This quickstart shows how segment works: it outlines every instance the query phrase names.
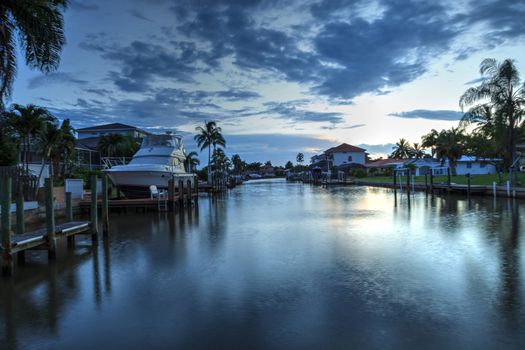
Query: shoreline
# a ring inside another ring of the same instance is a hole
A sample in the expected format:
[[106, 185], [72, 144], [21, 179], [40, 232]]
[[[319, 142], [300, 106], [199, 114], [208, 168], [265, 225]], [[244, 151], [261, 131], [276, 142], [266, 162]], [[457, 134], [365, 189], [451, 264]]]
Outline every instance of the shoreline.
[[[508, 190], [507, 186], [495, 186], [495, 195], [493, 186], [477, 185], [472, 185], [470, 188], [470, 195], [483, 196], [492, 196], [508, 198], [518, 198], [525, 199], [525, 187], [510, 187]], [[410, 184], [410, 190], [431, 192], [444, 193], [453, 193], [468, 196], [468, 185], [452, 184], [449, 186], [445, 183], [435, 183], [433, 190], [430, 189], [430, 185], [426, 185], [421, 183]], [[394, 184], [386, 182], [362, 181], [354, 181], [354, 186], [363, 186], [389, 188], [394, 189]], [[402, 184], [403, 191], [406, 191], [406, 184]], [[399, 188], [398, 184], [395, 188]]]

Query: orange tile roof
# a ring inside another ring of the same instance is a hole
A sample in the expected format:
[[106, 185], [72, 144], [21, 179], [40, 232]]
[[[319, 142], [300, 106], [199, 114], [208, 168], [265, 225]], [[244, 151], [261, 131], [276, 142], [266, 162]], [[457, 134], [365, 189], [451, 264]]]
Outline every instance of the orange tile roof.
[[344, 143], [340, 145], [329, 149], [324, 152], [326, 154], [334, 153], [353, 152], [364, 152], [367, 150], [345, 143]]

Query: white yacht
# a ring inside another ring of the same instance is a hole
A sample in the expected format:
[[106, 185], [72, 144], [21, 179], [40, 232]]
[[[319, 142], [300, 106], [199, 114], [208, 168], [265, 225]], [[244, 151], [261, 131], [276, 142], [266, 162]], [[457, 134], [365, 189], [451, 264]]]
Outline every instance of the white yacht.
[[185, 186], [188, 179], [194, 184], [195, 178], [194, 174], [187, 173], [184, 166], [185, 156], [184, 147], [182, 141], [182, 137], [171, 133], [167, 133], [162, 135], [150, 135], [143, 139], [140, 149], [136, 153], [128, 164], [124, 165], [117, 165], [105, 170], [113, 183], [117, 186], [125, 193], [127, 197], [147, 196], [149, 192], [149, 186], [154, 185], [161, 189], [166, 189], [168, 186], [168, 181], [173, 178], [177, 187], [178, 180], [183, 180]]

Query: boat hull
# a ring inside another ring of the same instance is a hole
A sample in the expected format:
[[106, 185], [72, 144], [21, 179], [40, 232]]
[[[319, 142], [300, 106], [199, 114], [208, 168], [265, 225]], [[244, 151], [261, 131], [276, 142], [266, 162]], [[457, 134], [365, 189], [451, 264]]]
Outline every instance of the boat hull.
[[124, 170], [114, 171], [110, 169], [107, 173], [111, 180], [124, 194], [128, 198], [144, 198], [150, 196], [149, 186], [154, 185], [159, 189], [167, 189], [169, 180], [173, 178], [175, 181], [175, 186], [177, 189], [179, 180], [183, 181], [185, 186], [188, 179], [191, 181], [192, 186], [194, 186], [195, 177], [193, 174], [179, 173], [175, 173], [167, 171], [149, 171], [145, 170], [141, 171], [133, 170], [128, 171]]

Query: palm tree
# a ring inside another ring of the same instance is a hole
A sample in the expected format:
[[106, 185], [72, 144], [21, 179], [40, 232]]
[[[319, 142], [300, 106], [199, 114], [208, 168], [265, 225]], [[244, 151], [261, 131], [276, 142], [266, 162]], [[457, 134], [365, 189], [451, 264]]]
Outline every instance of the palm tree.
[[62, 168], [61, 175], [65, 176], [67, 164], [69, 166], [75, 152], [76, 140], [75, 135], [69, 119], [64, 119], [60, 127], [61, 136], [61, 140], [59, 145], [56, 149], [54, 153], [54, 158], [57, 164], [61, 161], [63, 163]]
[[437, 138], [436, 145], [436, 156], [443, 164], [447, 159], [453, 176], [456, 175], [456, 169], [457, 161], [463, 154], [464, 150], [465, 136], [461, 128], [452, 128], [448, 130], [442, 130], [439, 134]]
[[29, 67], [38, 69], [44, 72], [49, 72], [56, 69], [60, 61], [60, 53], [65, 41], [62, 12], [67, 8], [68, 0], [1, 0], [0, 5], [0, 111], [4, 109], [3, 99], [10, 97], [17, 67], [17, 41], [19, 41], [21, 50], [25, 56], [26, 63]]
[[234, 173], [238, 175], [242, 173], [243, 172], [246, 165], [245, 163], [238, 154], [234, 154], [231, 158], [231, 163], [232, 161]]
[[58, 121], [55, 117], [54, 119], [45, 123], [43, 127], [39, 130], [38, 137], [38, 142], [40, 146], [42, 153], [42, 164], [38, 178], [38, 184], [41, 178], [46, 161], [48, 162], [49, 170], [49, 174], [52, 179], [54, 174], [52, 160], [52, 154], [57, 151], [61, 144], [63, 135], [62, 131], [58, 125]]
[[10, 112], [4, 113], [16, 132], [22, 145], [22, 150], [21, 150], [24, 166], [26, 173], [29, 171], [29, 152], [31, 145], [31, 141], [36, 138], [38, 134], [44, 127], [46, 123], [54, 121], [55, 119], [47, 109], [31, 104], [24, 106], [17, 104], [13, 104], [10, 109]]
[[411, 151], [413, 156], [417, 159], [420, 159], [424, 157], [425, 155], [425, 153], [419, 143], [414, 143]]
[[185, 163], [186, 171], [189, 172], [193, 172], [200, 163], [200, 161], [198, 158], [198, 153], [194, 151], [193, 151], [186, 155]]
[[208, 147], [208, 177], [210, 180], [211, 169], [210, 165], [211, 161], [211, 147], [213, 146], [215, 152], [217, 144], [218, 145], [225, 147], [226, 142], [222, 134], [222, 129], [216, 125], [216, 121], [209, 121], [204, 123], [204, 127], [198, 126], [195, 130], [199, 133], [193, 137], [202, 151]]
[[505, 164], [508, 166], [514, 163], [517, 158], [517, 131], [525, 114], [525, 81], [522, 85], [519, 74], [513, 60], [507, 59], [500, 63], [493, 59], [484, 59], [480, 66], [480, 72], [485, 78], [479, 86], [469, 88], [460, 98], [460, 107], [463, 109], [468, 106], [472, 106], [465, 115], [461, 121], [465, 124], [473, 123], [481, 127], [485, 126], [490, 127], [499, 127], [503, 126], [506, 130], [505, 137], [506, 140], [505, 145], [506, 152], [505, 157]]
[[390, 157], [394, 159], [406, 159], [411, 157], [412, 155], [412, 148], [407, 140], [403, 138], [401, 138], [395, 145], [393, 148], [393, 152], [391, 153]]
[[296, 157], [297, 164], [298, 162], [301, 166], [304, 161], [304, 154], [302, 153], [298, 153]]
[[430, 133], [427, 134], [422, 136], [422, 140], [421, 147], [424, 148], [430, 148], [431, 150], [431, 154], [432, 158], [434, 158], [436, 150], [436, 146], [437, 138], [439, 134], [437, 130], [433, 129], [432, 129]]
[[108, 157], [113, 157], [118, 156], [122, 154], [122, 150], [126, 145], [128, 141], [125, 136], [120, 134], [110, 133], [111, 134], [101, 136], [98, 141], [97, 146], [97, 151], [102, 155]]

